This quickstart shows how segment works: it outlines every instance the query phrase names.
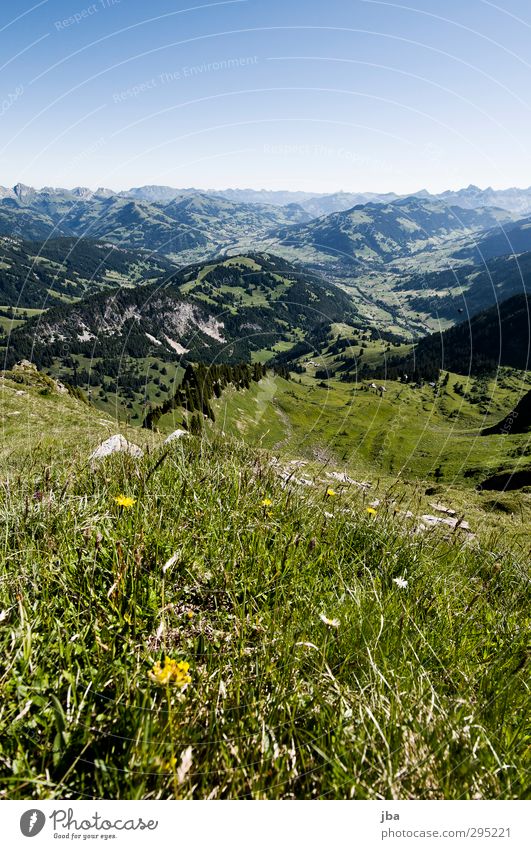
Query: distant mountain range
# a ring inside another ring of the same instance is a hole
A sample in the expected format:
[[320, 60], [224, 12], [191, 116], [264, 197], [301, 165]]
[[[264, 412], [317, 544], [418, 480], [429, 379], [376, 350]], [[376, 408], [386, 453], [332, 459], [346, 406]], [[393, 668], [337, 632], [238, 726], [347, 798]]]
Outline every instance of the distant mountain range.
[[84, 187], [68, 189], [45, 187], [38, 190], [20, 183], [12, 188], [0, 187], [0, 198], [22, 199], [35, 193], [69, 195], [80, 198], [126, 197], [151, 203], [167, 203], [178, 198], [192, 197], [199, 194], [224, 198], [235, 203], [254, 204], [270, 206], [286, 206], [295, 204], [303, 208], [312, 218], [349, 209], [359, 204], [374, 203], [387, 204], [404, 197], [415, 197], [439, 200], [447, 204], [470, 209], [493, 207], [504, 209], [519, 217], [531, 214], [531, 188], [521, 188], [493, 189], [489, 187], [482, 189], [472, 184], [465, 188], [432, 194], [425, 189], [400, 195], [395, 193], [355, 192], [314, 193], [305, 191], [250, 189], [216, 189], [176, 188], [168, 186], [149, 185], [118, 191], [101, 187], [95, 190]]
[[322, 217], [305, 224], [277, 230], [275, 234], [274, 249], [280, 253], [287, 248], [291, 257], [317, 264], [333, 261], [336, 266], [350, 266], [352, 270], [394, 262], [399, 258], [439, 247], [450, 240], [467, 235], [472, 236], [492, 227], [499, 222], [510, 220], [509, 214], [502, 210], [486, 208], [476, 210], [447, 205], [438, 200], [412, 197], [385, 203], [369, 203]]
[[[421, 334], [440, 317], [455, 323], [461, 312], [472, 314], [505, 297], [527, 290], [527, 272], [531, 258], [531, 216], [516, 219], [507, 209], [485, 205], [487, 199], [524, 202], [527, 190], [506, 190], [505, 194], [473, 187], [435, 197], [424, 191], [409, 197], [344, 193], [315, 196], [303, 193], [227, 190], [216, 195], [161, 186], [145, 186], [118, 193], [108, 190], [33, 188], [19, 183], [11, 189], [0, 189], [0, 249], [5, 254], [0, 269], [0, 306], [17, 305], [34, 308], [79, 298], [113, 285], [137, 285], [173, 272], [174, 268], [250, 252], [273, 253], [340, 284], [349, 284], [354, 295], [374, 303], [384, 323], [386, 313], [402, 328]], [[341, 211], [330, 211], [338, 204], [348, 206]]]
[[[438, 200], [412, 197], [356, 205], [349, 209], [315, 218], [299, 204], [271, 205], [244, 202], [201, 193], [174, 194], [170, 188], [148, 187], [127, 193], [114, 194], [102, 189], [92, 192], [85, 190], [35, 189], [19, 184], [12, 189], [0, 191], [0, 234], [38, 241], [56, 237], [71, 237], [107, 240], [122, 247], [160, 252], [184, 264], [217, 256], [228, 251], [236, 253], [253, 249], [268, 250], [271, 244], [288, 258], [302, 261], [315, 260], [325, 266], [332, 264], [378, 265], [439, 245], [445, 240], [491, 228], [499, 221], [510, 220], [509, 212], [487, 208], [476, 210], [450, 206]], [[350, 203], [355, 197], [345, 195], [343, 201]]]
[[153, 250], [179, 258], [181, 264], [218, 254], [225, 245], [246, 240], [252, 242], [263, 237], [275, 228], [310, 220], [309, 214], [296, 205], [281, 207], [239, 203], [223, 198], [198, 193], [177, 197], [161, 202], [149, 202], [102, 190], [92, 193], [80, 188], [70, 191], [54, 189], [36, 190], [19, 184], [11, 190], [0, 190], [0, 234], [35, 240], [68, 236], [108, 240], [123, 247]]
[[446, 191], [433, 196], [447, 203], [470, 209], [476, 209], [495, 206], [506, 210], [517, 216], [523, 216], [531, 214], [531, 188], [512, 188], [497, 190], [491, 188], [481, 189], [472, 184], [465, 188], [455, 191]]
[[531, 188], [512, 188], [497, 190], [491, 188], [481, 189], [473, 185], [462, 189], [433, 194], [425, 190], [399, 195], [395, 193], [353, 192], [345, 192], [341, 191], [329, 194], [311, 194], [303, 192], [280, 192], [232, 189], [221, 191], [211, 191], [207, 193], [225, 197], [242, 202], [282, 205], [295, 203], [301, 206], [314, 217], [347, 210], [359, 204], [376, 203], [388, 204], [405, 197], [414, 197], [438, 200], [450, 206], [457, 206], [467, 209], [478, 209], [486, 207], [495, 207], [503, 209], [516, 216], [523, 216], [531, 214]]

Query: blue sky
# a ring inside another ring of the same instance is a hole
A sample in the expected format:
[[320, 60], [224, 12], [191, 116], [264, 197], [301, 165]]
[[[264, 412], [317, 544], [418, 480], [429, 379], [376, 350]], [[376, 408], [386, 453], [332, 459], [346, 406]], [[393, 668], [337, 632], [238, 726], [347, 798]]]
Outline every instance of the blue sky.
[[411, 0], [401, 3], [336, 0], [252, 0], [206, 3], [196, 0], [42, 0], [10, 0], [0, 6], [1, 67], [0, 108], [0, 184], [109, 186], [118, 189], [150, 183], [207, 188], [246, 187], [316, 191], [413, 191], [425, 187], [435, 192], [472, 183], [497, 187], [531, 185], [531, 55], [531, 7], [522, 0], [445, 0]]

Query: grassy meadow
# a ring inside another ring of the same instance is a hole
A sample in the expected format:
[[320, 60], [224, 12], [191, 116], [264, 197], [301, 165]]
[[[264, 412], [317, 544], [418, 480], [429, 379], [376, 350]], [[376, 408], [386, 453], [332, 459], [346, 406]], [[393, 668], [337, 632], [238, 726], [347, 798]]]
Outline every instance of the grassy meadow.
[[528, 554], [520, 516], [505, 514], [496, 534], [488, 527], [419, 530], [418, 515], [429, 508], [423, 483], [393, 489], [388, 478], [367, 489], [332, 478], [333, 462], [310, 465], [313, 487], [298, 483], [299, 467], [215, 429], [162, 446], [162, 436], [119, 426], [122, 433], [146, 449], [142, 460], [119, 455], [93, 465], [88, 453], [117, 426], [95, 409], [41, 386], [2, 381], [4, 446], [1, 458], [2, 579], [0, 585], [0, 637], [5, 665], [0, 680], [0, 789], [5, 799], [152, 798], [266, 798], [451, 799], [522, 798], [529, 794], [529, 694], [526, 668], [529, 606]]

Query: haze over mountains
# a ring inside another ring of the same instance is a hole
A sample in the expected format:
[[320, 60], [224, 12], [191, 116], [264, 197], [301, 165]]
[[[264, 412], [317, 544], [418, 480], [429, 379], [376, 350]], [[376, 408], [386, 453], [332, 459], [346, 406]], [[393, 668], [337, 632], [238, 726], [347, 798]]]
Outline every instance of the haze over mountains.
[[374, 203], [389, 203], [400, 198], [413, 197], [438, 199], [448, 204], [470, 209], [486, 207], [498, 207], [521, 217], [531, 213], [531, 187], [525, 188], [512, 187], [505, 189], [480, 188], [472, 184], [465, 188], [433, 194], [424, 189], [401, 195], [395, 193], [353, 192], [315, 193], [304, 191], [245, 189], [216, 189], [176, 188], [168, 186], [149, 185], [118, 191], [101, 187], [95, 190], [85, 187], [69, 189], [47, 187], [36, 189], [19, 183], [13, 188], [0, 187], [0, 200], [7, 198], [22, 200], [36, 194], [69, 194], [75, 197], [87, 199], [93, 197], [101, 198], [114, 196], [127, 197], [152, 203], [163, 203], [200, 194], [223, 198], [238, 203], [250, 203], [273, 206], [286, 206], [295, 204], [303, 208], [312, 218], [349, 209], [359, 204]]
[[[333, 211], [336, 196], [305, 198], [303, 193], [293, 193], [299, 202], [259, 204], [255, 199], [270, 193], [253, 192], [253, 200], [239, 190], [213, 195], [189, 189], [184, 191], [153, 186], [117, 193], [102, 188], [94, 192], [83, 188], [69, 190], [46, 188], [38, 190], [17, 183], [14, 189], [0, 189], [0, 235], [13, 236], [35, 241], [58, 237], [104, 239], [126, 248], [150, 250], [165, 254], [181, 264], [204, 260], [224, 253], [259, 249], [266, 250], [273, 244], [286, 258], [332, 266], [347, 263], [354, 274], [355, 266], [380, 265], [426, 250], [430, 251], [460, 236], [478, 237], [490, 228], [491, 240], [507, 238], [497, 228], [500, 224], [507, 225], [519, 216], [503, 208], [480, 202], [478, 206], [450, 204], [450, 195], [445, 199], [430, 196], [426, 193], [400, 198], [395, 195], [367, 196], [340, 193], [341, 206], [348, 205], [343, 211]], [[514, 229], [517, 250], [527, 250], [526, 219]], [[462, 197], [477, 198], [477, 192], [466, 190]], [[526, 190], [519, 195], [523, 207]], [[285, 201], [289, 193], [281, 193]]]
[[12, 235], [35, 240], [61, 236], [74, 236], [86, 238], [107, 239], [122, 246], [152, 250], [180, 257], [183, 263], [204, 258], [222, 249], [224, 245], [246, 238], [254, 239], [264, 236], [274, 228], [309, 220], [310, 216], [297, 206], [279, 207], [235, 203], [229, 200], [198, 193], [187, 196], [178, 196], [163, 203], [140, 200], [102, 190], [92, 193], [82, 189], [72, 190], [45, 189], [38, 191], [17, 184], [12, 191], [4, 190], [0, 202], [0, 235]]
[[[304, 392], [331, 391], [332, 405], [349, 392], [346, 383], [384, 394], [372, 381], [388, 380], [398, 385], [437, 387], [442, 369], [475, 380], [471, 404], [487, 410], [483, 387], [499, 368], [525, 374], [530, 346], [528, 294], [531, 290], [531, 214], [525, 215], [527, 190], [510, 190], [503, 196], [473, 188], [436, 197], [424, 192], [412, 196], [342, 194], [331, 196], [234, 190], [216, 194], [151, 185], [117, 193], [107, 189], [34, 189], [20, 184], [0, 191], [0, 352], [7, 368], [26, 358], [78, 392], [87, 391], [91, 401], [105, 412], [142, 424], [159, 405], [172, 410], [174, 387], [191, 364], [253, 365], [260, 374], [266, 364], [281, 380], [296, 375], [309, 416], [314, 409]], [[235, 414], [242, 428], [263, 414], [258, 409]], [[451, 387], [448, 414], [463, 390], [459, 378]], [[504, 413], [503, 397], [495, 407], [499, 421]], [[276, 422], [275, 407], [267, 410]]]

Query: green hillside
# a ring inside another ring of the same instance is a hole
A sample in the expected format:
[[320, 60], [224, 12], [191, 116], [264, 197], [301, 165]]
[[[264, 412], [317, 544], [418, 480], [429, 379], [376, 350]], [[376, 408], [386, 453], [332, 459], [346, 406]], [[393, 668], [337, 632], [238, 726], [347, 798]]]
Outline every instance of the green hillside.
[[0, 773], [5, 795], [12, 799], [166, 798], [513, 799], [527, 796], [525, 724], [530, 705], [525, 670], [529, 585], [513, 519], [502, 514], [498, 538], [476, 527], [474, 539], [462, 526], [415, 530], [426, 507], [415, 490], [365, 490], [326, 476], [339, 469], [329, 462], [317, 471], [313, 488], [297, 483], [301, 469], [225, 436], [184, 437], [164, 447], [161, 436], [137, 430], [135, 440], [150, 450], [138, 460], [120, 454], [95, 464], [88, 455], [109, 432], [109, 423], [96, 411], [30, 373], [21, 382], [6, 374], [2, 382], [3, 414], [9, 428], [3, 448], [1, 489], [3, 579], [0, 585], [0, 639], [6, 663], [0, 686]]
[[391, 354], [382, 365], [366, 373], [381, 377], [417, 379], [435, 380], [441, 368], [465, 375], [494, 374], [498, 368], [503, 366], [523, 370], [528, 368], [531, 348], [529, 300], [527, 295], [521, 294], [508, 299], [499, 304], [439, 333], [435, 333], [421, 339], [410, 353], [405, 356]]
[[41, 242], [30, 242], [8, 237], [0, 238], [0, 301], [2, 305], [20, 308], [41, 309], [78, 300], [82, 297], [98, 291], [114, 288], [118, 285], [132, 286], [149, 282], [175, 271], [175, 266], [163, 256], [125, 250], [108, 243], [102, 243], [88, 239], [56, 238]]
[[431, 313], [444, 323], [448, 321], [455, 323], [467, 316], [471, 317], [488, 308], [502, 302], [512, 296], [528, 292], [531, 288], [531, 251], [517, 255], [508, 255], [487, 260], [479, 265], [455, 265], [450, 261], [448, 270], [442, 271], [417, 273], [406, 277], [397, 284], [397, 292], [405, 294], [404, 307], [411, 312]]
[[308, 223], [276, 232], [275, 250], [281, 254], [285, 249], [290, 257], [318, 265], [327, 265], [361, 273], [365, 267], [394, 263], [400, 258], [440, 247], [452, 240], [493, 227], [497, 222], [511, 220], [508, 213], [494, 209], [470, 210], [451, 206], [433, 199], [409, 197], [386, 203], [370, 203], [355, 206], [351, 209], [321, 217]]
[[515, 407], [500, 421], [483, 431], [484, 435], [499, 434], [506, 434], [515, 433], [519, 434], [528, 432], [531, 428], [531, 392], [527, 392], [523, 397], [519, 399]]
[[251, 254], [188, 267], [152, 285], [116, 289], [91, 296], [77, 302], [54, 307], [17, 328], [4, 341], [6, 362], [8, 366], [22, 359], [28, 359], [62, 379], [92, 392], [93, 400], [109, 412], [111, 405], [118, 406], [122, 418], [128, 414], [142, 422], [144, 404], [157, 401], [169, 393], [182, 361], [236, 362], [271, 359], [279, 349], [291, 347], [312, 334], [319, 325], [355, 317], [355, 310], [348, 295], [318, 276], [297, 269], [285, 261], [267, 254]]
[[306, 222], [311, 216], [295, 203], [285, 207], [236, 202], [226, 198], [199, 193], [181, 196], [175, 194], [166, 200], [150, 201], [143, 197], [108, 191], [45, 189], [39, 191], [19, 184], [11, 193], [4, 190], [4, 196], [0, 195], [0, 234], [37, 240], [69, 236], [108, 241], [125, 248], [155, 251], [177, 258], [181, 264], [219, 254], [221, 249], [237, 242], [246, 241], [250, 244], [266, 235], [272, 228]]
[[475, 263], [480, 264], [498, 256], [522, 254], [531, 250], [531, 219], [527, 217], [515, 222], [506, 223], [503, 227], [497, 227], [481, 235], [474, 244], [454, 252], [457, 258], [463, 258], [472, 259]]

